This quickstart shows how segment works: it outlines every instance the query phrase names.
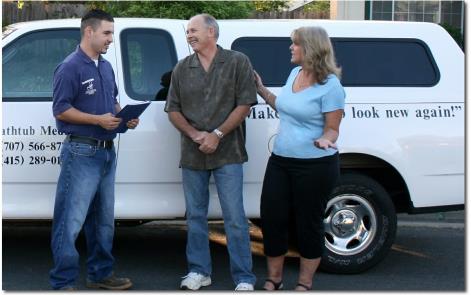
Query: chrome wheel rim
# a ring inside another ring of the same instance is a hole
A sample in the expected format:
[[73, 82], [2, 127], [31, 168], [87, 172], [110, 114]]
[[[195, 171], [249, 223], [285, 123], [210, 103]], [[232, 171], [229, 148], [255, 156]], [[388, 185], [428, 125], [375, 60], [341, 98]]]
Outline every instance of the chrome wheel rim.
[[334, 253], [345, 256], [358, 254], [367, 248], [371, 243], [377, 231], [377, 219], [372, 205], [366, 200], [358, 195], [352, 194], [343, 194], [333, 198], [327, 203], [324, 220], [325, 242], [327, 248]]

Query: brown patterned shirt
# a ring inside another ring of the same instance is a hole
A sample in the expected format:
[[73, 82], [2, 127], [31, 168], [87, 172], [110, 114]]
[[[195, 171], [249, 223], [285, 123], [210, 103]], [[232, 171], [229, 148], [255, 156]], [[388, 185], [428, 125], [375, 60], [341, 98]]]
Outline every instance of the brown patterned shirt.
[[[211, 132], [222, 124], [236, 107], [240, 105], [253, 105], [257, 103], [256, 90], [252, 66], [247, 56], [237, 51], [226, 50], [218, 46], [217, 52], [207, 73], [203, 68], [196, 54], [192, 54], [179, 62], [175, 67], [172, 73], [171, 83], [165, 108], [165, 112], [180, 112], [192, 126], [201, 131]], [[181, 156], [180, 165], [185, 168], [201, 170], [209, 170], [221, 167], [226, 164], [241, 163], [246, 162], [248, 158], [245, 146], [245, 124], [243, 123], [229, 133], [224, 135], [214, 153], [208, 155], [198, 150], [199, 145], [182, 133], [181, 140]]]

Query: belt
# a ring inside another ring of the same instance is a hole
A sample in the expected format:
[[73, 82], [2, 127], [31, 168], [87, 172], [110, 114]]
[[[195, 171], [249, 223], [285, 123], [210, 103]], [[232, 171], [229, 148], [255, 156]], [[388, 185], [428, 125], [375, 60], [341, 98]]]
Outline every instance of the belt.
[[113, 140], [99, 140], [89, 137], [78, 136], [72, 135], [67, 135], [66, 140], [66, 141], [70, 142], [74, 142], [88, 144], [97, 147], [108, 149], [112, 149], [113, 147]]

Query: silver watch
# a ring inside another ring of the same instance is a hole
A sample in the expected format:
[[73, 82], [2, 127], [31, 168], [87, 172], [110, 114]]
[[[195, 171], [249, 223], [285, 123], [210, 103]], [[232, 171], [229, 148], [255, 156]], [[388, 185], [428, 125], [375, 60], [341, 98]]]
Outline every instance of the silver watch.
[[224, 133], [218, 129], [217, 128], [212, 131], [217, 135], [217, 137], [220, 139], [222, 139], [224, 135]]

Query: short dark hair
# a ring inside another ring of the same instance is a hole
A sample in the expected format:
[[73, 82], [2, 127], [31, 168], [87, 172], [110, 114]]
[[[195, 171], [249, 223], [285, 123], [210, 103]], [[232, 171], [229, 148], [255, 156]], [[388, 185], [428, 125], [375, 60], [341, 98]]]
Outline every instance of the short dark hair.
[[97, 29], [101, 22], [101, 21], [106, 20], [104, 21], [114, 22], [114, 20], [112, 16], [108, 13], [102, 10], [98, 9], [92, 9], [86, 14], [82, 17], [81, 22], [81, 26], [80, 30], [81, 32], [81, 36], [83, 36], [85, 28], [90, 25], [95, 31]]

